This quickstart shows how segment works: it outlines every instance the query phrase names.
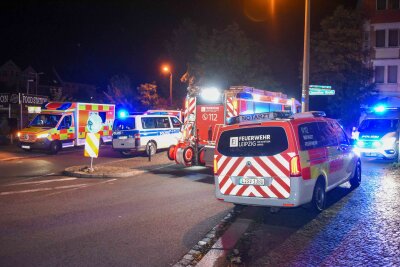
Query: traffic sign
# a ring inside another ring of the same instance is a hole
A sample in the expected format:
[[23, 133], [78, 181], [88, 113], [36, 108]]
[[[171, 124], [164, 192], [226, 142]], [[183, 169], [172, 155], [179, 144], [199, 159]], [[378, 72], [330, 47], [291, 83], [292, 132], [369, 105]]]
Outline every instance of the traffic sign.
[[100, 116], [96, 113], [91, 113], [89, 116], [87, 123], [87, 128], [90, 133], [96, 133], [100, 131], [102, 127], [102, 120]]
[[85, 143], [84, 156], [87, 157], [96, 158], [98, 157], [100, 138], [100, 134], [91, 133], [87, 133], [86, 136]]
[[310, 88], [309, 91], [309, 95], [335, 95], [335, 90], [325, 89], [318, 89]]
[[333, 88], [329, 85], [309, 85], [310, 90], [311, 89], [313, 88], [318, 89], [329, 89], [329, 90]]

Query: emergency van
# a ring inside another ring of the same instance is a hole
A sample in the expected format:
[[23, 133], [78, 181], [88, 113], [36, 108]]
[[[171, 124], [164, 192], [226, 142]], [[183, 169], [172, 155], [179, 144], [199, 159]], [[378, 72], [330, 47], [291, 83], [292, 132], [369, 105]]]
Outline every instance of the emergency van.
[[398, 108], [390, 108], [382, 106], [378, 106], [367, 112], [362, 120], [358, 129], [356, 145], [362, 157], [368, 157], [388, 159], [397, 159], [399, 151], [400, 109]]
[[200, 165], [213, 166], [213, 158], [216, 138], [222, 126], [224, 126], [230, 118], [238, 115], [277, 111], [289, 111], [293, 113], [298, 112], [301, 106], [299, 102], [293, 98], [289, 98], [286, 94], [244, 86], [232, 86], [224, 91], [220, 91], [214, 88], [199, 88], [195, 94], [188, 94], [185, 101], [184, 116], [184, 125], [182, 129], [182, 138], [178, 144], [169, 148], [168, 153], [168, 158], [179, 164], [187, 166]]
[[145, 115], [129, 115], [118, 117], [114, 123], [113, 139], [112, 143], [113, 149], [120, 152], [124, 156], [130, 156], [134, 152], [143, 151], [148, 155], [154, 155], [158, 149], [162, 149], [170, 147], [172, 145], [176, 145], [181, 136], [180, 130], [182, 123], [176, 116], [164, 115]]
[[89, 132], [87, 126], [88, 119], [91, 114], [96, 114], [100, 116], [102, 120], [102, 126], [99, 132], [101, 138], [101, 142], [110, 142], [112, 139], [112, 127], [115, 116], [115, 106], [111, 104], [80, 103], [76, 102], [49, 102], [43, 104], [41, 111], [29, 124], [28, 126], [17, 133], [20, 147], [27, 151], [34, 149], [39, 149], [46, 150], [54, 154], [63, 148], [84, 145], [87, 131]]
[[292, 115], [273, 112], [239, 116], [232, 121], [233, 124], [223, 127], [217, 139], [217, 144], [214, 157], [214, 168], [216, 191], [216, 197], [225, 201], [238, 204], [274, 207], [296, 207], [310, 202], [317, 211], [323, 211], [326, 201], [326, 193], [341, 184], [350, 181], [351, 187], [358, 187], [361, 182], [361, 160], [354, 151], [346, 134], [337, 121], [324, 117], [324, 112], [305, 112]]

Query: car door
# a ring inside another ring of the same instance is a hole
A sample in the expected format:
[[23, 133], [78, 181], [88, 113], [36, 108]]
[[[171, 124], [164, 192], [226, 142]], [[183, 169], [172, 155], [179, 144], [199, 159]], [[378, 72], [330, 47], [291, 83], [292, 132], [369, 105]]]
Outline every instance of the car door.
[[334, 127], [335, 134], [338, 140], [338, 146], [337, 150], [339, 151], [340, 155], [340, 164], [338, 167], [338, 173], [340, 174], [338, 178], [338, 183], [343, 183], [349, 178], [353, 171], [355, 166], [355, 158], [353, 148], [350, 143], [350, 141], [343, 129], [336, 121], [332, 121], [333, 129]]

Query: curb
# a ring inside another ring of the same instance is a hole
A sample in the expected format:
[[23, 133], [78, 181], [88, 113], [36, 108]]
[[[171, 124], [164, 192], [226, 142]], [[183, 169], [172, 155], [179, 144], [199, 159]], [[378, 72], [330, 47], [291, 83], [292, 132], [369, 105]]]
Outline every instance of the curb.
[[115, 171], [111, 173], [106, 173], [102, 172], [96, 173], [90, 173], [79, 170], [86, 168], [84, 167], [88, 167], [84, 165], [80, 166], [73, 166], [66, 168], [63, 172], [64, 175], [69, 176], [81, 178], [123, 178], [137, 175], [146, 172], [143, 170], [134, 170], [126, 168], [120, 168], [114, 167]]
[[220, 222], [207, 233], [205, 237], [189, 250], [189, 252], [182, 257], [182, 259], [172, 266], [174, 267], [179, 267], [196, 266], [202, 259], [211, 249], [212, 247], [217, 241], [224, 233], [237, 217], [241, 212], [243, 208], [241, 207], [234, 207]]

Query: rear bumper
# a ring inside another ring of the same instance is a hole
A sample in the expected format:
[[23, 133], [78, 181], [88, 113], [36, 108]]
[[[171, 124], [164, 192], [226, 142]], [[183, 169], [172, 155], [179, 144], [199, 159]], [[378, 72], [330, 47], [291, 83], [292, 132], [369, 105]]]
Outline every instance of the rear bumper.
[[127, 151], [125, 150], [134, 151], [145, 151], [146, 147], [147, 146], [138, 146], [136, 141], [132, 139], [120, 140], [114, 139], [112, 142], [112, 146], [114, 150], [119, 151]]
[[252, 197], [241, 196], [227, 195], [223, 195], [220, 191], [218, 185], [218, 178], [219, 177], [215, 176], [216, 192], [216, 197], [223, 200], [227, 202], [238, 204], [256, 206], [279, 207], [297, 207], [304, 204], [311, 202], [316, 179], [304, 180], [300, 177], [294, 177], [290, 178], [290, 188], [291, 188], [289, 197], [284, 199], [274, 198]]

